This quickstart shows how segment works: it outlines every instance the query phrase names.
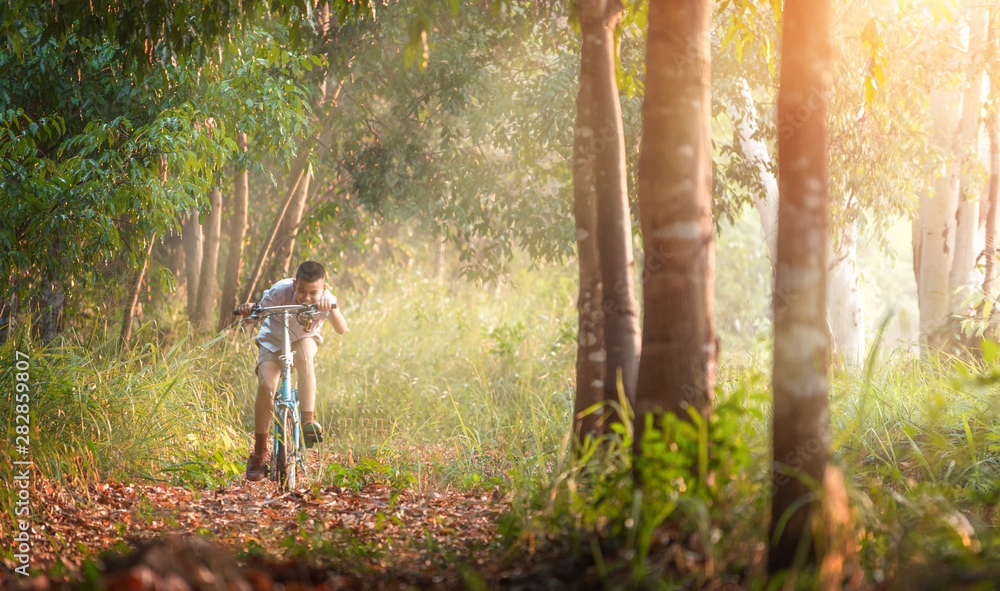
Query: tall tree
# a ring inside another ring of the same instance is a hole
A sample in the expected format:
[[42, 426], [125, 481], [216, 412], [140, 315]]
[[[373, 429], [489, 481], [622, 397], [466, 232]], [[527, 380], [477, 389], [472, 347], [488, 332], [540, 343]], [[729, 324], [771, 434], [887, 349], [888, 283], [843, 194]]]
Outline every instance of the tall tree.
[[827, 94], [831, 75], [830, 0], [788, 0], [784, 3], [782, 53], [778, 100], [779, 211], [777, 256], [774, 293], [773, 442], [774, 473], [770, 533], [769, 572], [776, 573], [793, 566], [798, 548], [810, 538], [812, 516], [819, 508], [811, 484], [823, 483], [829, 455], [829, 429], [827, 409], [828, 333], [826, 327], [826, 272], [829, 189], [829, 170], [826, 121]]
[[987, 33], [988, 9], [967, 0], [963, 4], [966, 13], [968, 44], [965, 60], [965, 78], [963, 82], [961, 119], [957, 152], [959, 172], [957, 206], [955, 216], [956, 222], [955, 253], [949, 279], [950, 308], [953, 314], [967, 315], [969, 311], [963, 307], [968, 296], [981, 282], [976, 264], [978, 253], [976, 249], [979, 236], [979, 188], [973, 180], [973, 172], [981, 162], [981, 156], [979, 152], [982, 134], [982, 121], [981, 113], [983, 104], [982, 83]]
[[709, 25], [711, 10], [709, 0], [695, 0], [684, 2], [651, 1], [648, 19], [645, 96], [642, 107], [643, 127], [638, 175], [638, 192], [645, 262], [642, 275], [644, 308], [643, 339], [636, 400], [636, 442], [641, 444], [642, 418], [646, 412], [674, 412], [685, 416], [688, 405], [704, 415], [710, 413], [716, 374], [717, 344], [714, 322], [714, 250], [711, 204], [710, 62]]
[[198, 293], [192, 321], [200, 331], [206, 332], [210, 329], [213, 307], [216, 300], [218, 259], [221, 230], [222, 204], [221, 189], [216, 186], [209, 192], [209, 210], [205, 216], [203, 257], [198, 285]]
[[154, 232], [150, 239], [145, 251], [142, 263], [133, 280], [130, 286], [125, 308], [123, 312], [122, 323], [119, 335], [119, 342], [122, 347], [127, 347], [131, 339], [133, 320], [141, 289], [149, 264], [149, 260], [156, 241], [156, 233]]
[[597, 218], [596, 233], [601, 283], [605, 361], [604, 400], [619, 401], [618, 376], [620, 372], [622, 390], [630, 404], [634, 403], [640, 347], [638, 312], [634, 294], [632, 236], [626, 177], [626, 165], [621, 105], [616, 78], [615, 29], [624, 8], [620, 0], [587, 0], [580, 5], [580, 20], [584, 46], [580, 53], [588, 52], [590, 87], [590, 127], [593, 131], [594, 179]]
[[182, 237], [184, 253], [185, 267], [186, 298], [188, 317], [193, 320], [196, 315], [199, 283], [203, 254], [203, 243], [202, 228], [199, 222], [199, 213], [196, 208], [192, 208], [182, 223]]
[[[595, 50], [601, 49], [594, 41], [600, 37], [585, 28], [581, 48], [581, 61], [577, 102], [577, 116], [574, 134], [573, 169], [573, 201], [579, 274], [577, 309], [579, 318], [576, 369], [577, 376], [574, 413], [574, 431], [581, 439], [588, 434], [596, 434], [599, 415], [595, 413], [584, 415], [584, 411], [604, 399], [605, 362], [604, 333], [601, 318], [602, 288], [599, 252], [597, 241], [597, 218], [594, 170], [596, 166], [594, 149], [595, 135], [592, 123], [593, 111], [593, 87], [598, 82], [595, 78]], [[588, 28], [594, 24], [588, 21]]]
[[921, 196], [918, 213], [913, 228], [915, 277], [917, 281], [921, 340], [931, 349], [945, 346], [954, 338], [957, 327], [952, 320], [953, 314], [968, 314], [961, 306], [968, 291], [978, 283], [975, 266], [977, 254], [974, 247], [978, 240], [978, 196], [971, 187], [970, 178], [965, 172], [973, 168], [976, 160], [981, 126], [981, 80], [986, 32], [985, 9], [967, 1], [963, 5], [963, 17], [957, 24], [968, 32], [960, 37], [968, 39], [967, 51], [952, 61], [966, 70], [962, 89], [953, 89], [950, 76], [941, 75], [930, 95], [931, 118], [933, 127], [932, 144], [943, 157], [939, 175], [933, 180], [933, 192]]
[[[223, 330], [232, 323], [233, 317], [230, 312], [237, 304], [237, 293], [243, 262], [244, 241], [246, 237], [248, 216], [248, 197], [249, 175], [247, 167], [240, 165], [234, 176], [234, 191], [227, 231], [229, 243], [226, 269], [220, 303], [218, 330]], [[237, 133], [237, 146], [241, 155], [245, 155], [247, 150], [247, 134], [241, 131]]]

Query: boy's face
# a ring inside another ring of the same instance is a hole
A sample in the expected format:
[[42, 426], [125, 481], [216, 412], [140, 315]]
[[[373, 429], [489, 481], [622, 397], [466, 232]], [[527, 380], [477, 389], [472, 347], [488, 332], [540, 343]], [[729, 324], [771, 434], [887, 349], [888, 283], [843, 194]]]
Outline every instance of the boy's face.
[[304, 281], [294, 280], [293, 283], [295, 303], [300, 305], [305, 304], [316, 304], [326, 289], [325, 279], [320, 279], [315, 281]]

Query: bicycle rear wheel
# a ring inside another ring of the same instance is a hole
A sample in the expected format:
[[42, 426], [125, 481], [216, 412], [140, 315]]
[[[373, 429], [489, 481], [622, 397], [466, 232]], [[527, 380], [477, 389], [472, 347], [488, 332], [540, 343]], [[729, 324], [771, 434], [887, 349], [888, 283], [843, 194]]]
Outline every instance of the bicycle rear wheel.
[[291, 409], [283, 408], [279, 412], [276, 436], [275, 465], [279, 489], [284, 490], [295, 489], [297, 480], [297, 468], [296, 455], [297, 447], [294, 435], [294, 417]]

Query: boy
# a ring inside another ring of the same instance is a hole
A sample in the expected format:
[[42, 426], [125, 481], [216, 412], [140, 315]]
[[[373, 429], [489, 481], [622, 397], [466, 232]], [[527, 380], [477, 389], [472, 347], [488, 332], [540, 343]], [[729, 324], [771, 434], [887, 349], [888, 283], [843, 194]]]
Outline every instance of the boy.
[[[336, 333], [345, 334], [348, 325], [337, 307], [337, 301], [327, 288], [325, 268], [315, 261], [306, 261], [298, 267], [295, 278], [281, 280], [265, 292], [259, 303], [261, 307], [298, 304], [314, 304], [322, 314], [317, 314], [308, 332], [296, 322], [290, 323], [289, 329], [298, 381], [297, 393], [300, 404], [302, 427], [306, 448], [322, 441], [322, 428], [314, 419], [316, 385], [314, 359], [318, 347], [323, 341], [319, 331], [324, 319], [329, 317]], [[255, 406], [255, 433], [254, 450], [247, 460], [246, 479], [255, 482], [265, 478], [267, 463], [267, 440], [272, 414], [272, 401], [281, 372], [280, 356], [282, 337], [282, 330], [278, 316], [267, 316], [258, 334], [257, 341], [259, 349], [256, 370], [258, 385]], [[244, 303], [236, 309], [244, 317], [249, 316], [257, 303]]]

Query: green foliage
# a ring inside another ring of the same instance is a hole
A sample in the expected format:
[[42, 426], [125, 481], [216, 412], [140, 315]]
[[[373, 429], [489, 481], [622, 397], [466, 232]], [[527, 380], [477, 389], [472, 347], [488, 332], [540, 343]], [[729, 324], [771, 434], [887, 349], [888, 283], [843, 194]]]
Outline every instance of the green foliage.
[[[73, 34], [92, 41], [115, 40], [115, 61], [126, 69], [135, 68], [138, 73], [145, 73], [149, 68], [178, 59], [191, 59], [200, 66], [218, 56], [219, 60], [229, 57], [227, 41], [233, 34], [250, 28], [261, 14], [269, 14], [278, 19], [288, 28], [290, 40], [297, 45], [303, 35], [302, 28], [318, 11], [319, 3], [305, 0], [269, 1], [261, 10], [261, 3], [256, 1], [225, 3], [204, 1], [118, 2], [105, 1], [45, 3], [29, 0], [19, 1], [0, 7], [0, 44], [21, 58], [33, 51], [32, 38], [40, 35], [43, 43], [52, 39], [62, 46]], [[330, 3], [331, 13], [342, 21], [374, 12], [374, 7], [366, 0], [335, 0]]]

